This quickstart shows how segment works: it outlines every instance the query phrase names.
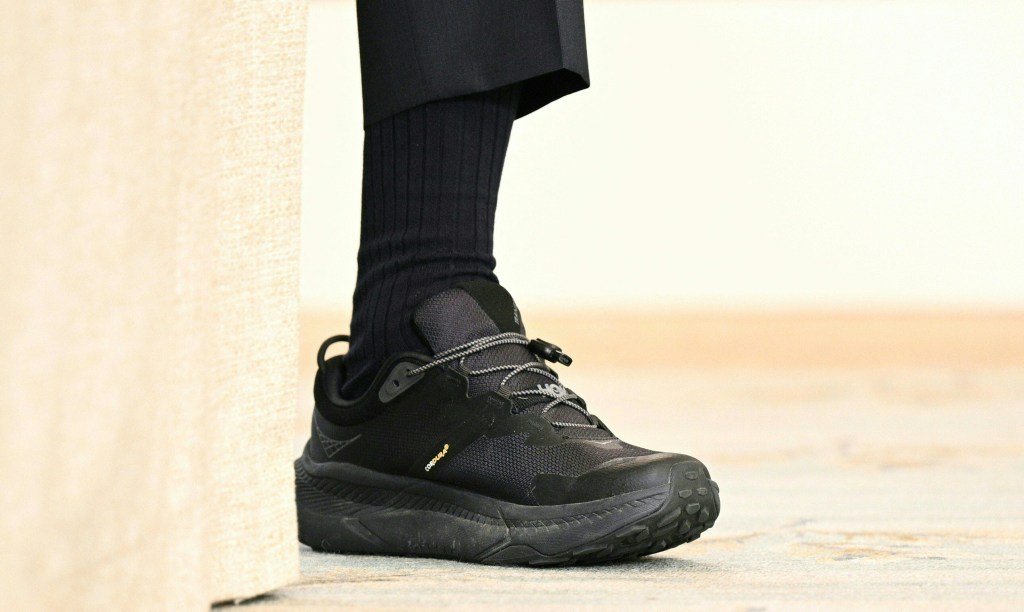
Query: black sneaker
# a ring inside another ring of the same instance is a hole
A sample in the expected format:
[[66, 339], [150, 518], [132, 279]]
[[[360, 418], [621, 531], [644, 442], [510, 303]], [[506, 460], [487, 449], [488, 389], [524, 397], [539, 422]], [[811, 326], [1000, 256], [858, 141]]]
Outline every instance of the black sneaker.
[[345, 377], [345, 356], [324, 359], [328, 346], [347, 337], [329, 338], [319, 350], [312, 435], [295, 467], [300, 540], [314, 549], [333, 552], [428, 556], [492, 564], [562, 565], [600, 562], [652, 554], [693, 540], [713, 525], [719, 513], [719, 491], [702, 462], [685, 455], [649, 451], [620, 441], [546, 365], [545, 360], [569, 364], [572, 360], [551, 343], [528, 339], [512, 297], [498, 284], [474, 280], [431, 297], [418, 306], [414, 321], [435, 355], [407, 353], [392, 356], [378, 374], [370, 390], [357, 400], [345, 401], [338, 394]]

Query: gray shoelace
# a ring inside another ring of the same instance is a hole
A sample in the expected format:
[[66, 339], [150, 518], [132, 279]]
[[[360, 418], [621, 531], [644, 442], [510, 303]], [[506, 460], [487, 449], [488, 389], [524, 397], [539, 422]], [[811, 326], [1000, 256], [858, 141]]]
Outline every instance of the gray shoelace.
[[499, 388], [507, 389], [506, 383], [515, 376], [524, 372], [531, 372], [548, 378], [553, 384], [532, 389], [510, 390], [505, 393], [510, 397], [542, 396], [552, 399], [542, 409], [540, 414], [545, 414], [556, 405], [564, 404], [578, 411], [587, 418], [588, 424], [551, 421], [552, 425], [560, 427], [598, 428], [591, 421], [590, 415], [584, 406], [571, 400], [582, 399], [562, 384], [556, 375], [551, 372], [542, 362], [538, 361], [489, 367], [478, 370], [469, 370], [465, 365], [466, 358], [473, 354], [502, 345], [516, 345], [529, 346], [531, 341], [527, 336], [512, 331], [495, 335], [483, 337], [443, 351], [435, 355], [433, 360], [422, 366], [407, 372], [407, 376], [415, 376], [428, 370], [457, 360], [467, 375], [474, 376], [506, 371], [509, 373], [499, 383]]

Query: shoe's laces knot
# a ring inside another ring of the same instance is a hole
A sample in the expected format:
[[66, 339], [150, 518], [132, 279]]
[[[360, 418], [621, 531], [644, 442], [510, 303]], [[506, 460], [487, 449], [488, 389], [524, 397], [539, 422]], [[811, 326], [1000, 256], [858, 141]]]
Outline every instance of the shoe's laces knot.
[[498, 334], [480, 338], [446, 350], [436, 354], [433, 360], [424, 365], [407, 372], [407, 376], [412, 377], [431, 369], [457, 360], [466, 374], [470, 376], [484, 375], [499, 372], [508, 372], [499, 384], [499, 388], [507, 389], [507, 383], [518, 374], [529, 372], [540, 375], [552, 381], [551, 385], [539, 385], [535, 388], [507, 391], [509, 397], [520, 397], [537, 396], [551, 398], [541, 411], [543, 415], [556, 405], [564, 404], [578, 411], [587, 418], [588, 424], [561, 422], [552, 422], [552, 426], [565, 427], [598, 428], [591, 421], [591, 416], [584, 406], [574, 400], [582, 399], [562, 384], [558, 378], [543, 362], [535, 361], [518, 364], [501, 365], [475, 370], [468, 369], [465, 365], [466, 357], [502, 345], [523, 345], [539, 357], [568, 365], [572, 362], [571, 358], [563, 353], [559, 347], [539, 339], [532, 340], [523, 334], [512, 332]]

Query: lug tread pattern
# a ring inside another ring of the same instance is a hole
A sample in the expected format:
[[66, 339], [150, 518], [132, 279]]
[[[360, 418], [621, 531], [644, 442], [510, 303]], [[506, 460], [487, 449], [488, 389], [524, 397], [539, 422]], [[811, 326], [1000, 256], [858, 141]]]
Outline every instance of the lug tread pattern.
[[[699, 481], [706, 483], [694, 491], [675, 487], [687, 486], [674, 479], [673, 486], [675, 493], [668, 496], [665, 504], [655, 513], [607, 538], [577, 548], [570, 552], [570, 559], [554, 565], [588, 564], [633, 559], [663, 551], [698, 539], [702, 533], [713, 526], [720, 509], [719, 486], [713, 482], [704, 466], [700, 465], [696, 469], [688, 468], [684, 475], [685, 481]], [[689, 512], [695, 504], [698, 510]]]

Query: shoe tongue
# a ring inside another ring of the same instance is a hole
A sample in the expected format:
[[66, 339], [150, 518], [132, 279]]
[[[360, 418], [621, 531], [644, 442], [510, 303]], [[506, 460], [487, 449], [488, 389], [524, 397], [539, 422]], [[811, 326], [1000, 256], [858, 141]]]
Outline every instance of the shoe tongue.
[[[509, 332], [526, 334], [520, 313], [511, 296], [501, 285], [487, 281], [469, 281], [425, 299], [415, 310], [414, 322], [434, 354], [488, 336]], [[473, 371], [497, 366], [517, 365], [531, 361], [542, 362], [523, 345], [508, 344], [487, 349], [467, 357], [464, 364]], [[488, 374], [469, 376], [469, 396], [497, 389], [509, 371], [500, 371]], [[551, 421], [587, 424], [589, 419], [572, 407], [559, 403], [545, 414]], [[551, 380], [536, 373], [522, 372], [511, 379], [506, 385], [515, 391], [550, 384]], [[528, 411], [541, 410], [550, 400], [539, 401], [521, 398], [516, 400]]]
[[[414, 321], [421, 334], [435, 354], [456, 346], [484, 337], [506, 332], [525, 333], [519, 311], [509, 293], [499, 284], [487, 281], [467, 281], [453, 288], [441, 292], [423, 301], [417, 308], [414, 315]], [[510, 345], [528, 356], [533, 356], [522, 346]]]

